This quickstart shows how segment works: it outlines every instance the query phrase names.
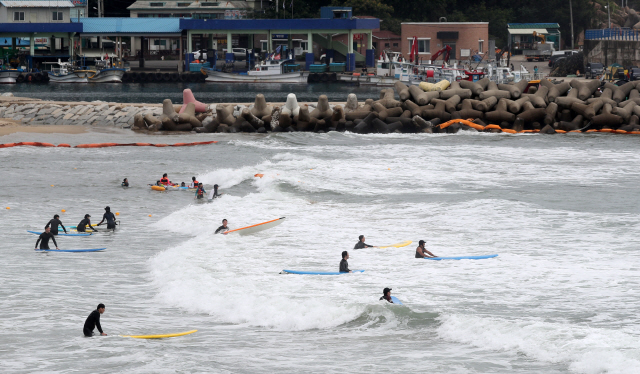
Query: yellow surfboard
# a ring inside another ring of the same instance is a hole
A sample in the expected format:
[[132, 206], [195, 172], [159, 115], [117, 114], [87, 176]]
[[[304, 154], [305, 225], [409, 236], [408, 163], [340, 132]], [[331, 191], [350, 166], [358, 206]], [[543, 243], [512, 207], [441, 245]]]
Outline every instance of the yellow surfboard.
[[411, 244], [413, 242], [411, 241], [404, 241], [402, 242], [390, 245], [384, 246], [379, 246], [379, 248], [389, 248], [393, 247], [398, 248], [407, 246]]
[[150, 335], [119, 335], [122, 337], [127, 337], [141, 339], [155, 339], [166, 338], [182, 336], [194, 333], [198, 331], [199, 330], [192, 330], [184, 332], [170, 334]]

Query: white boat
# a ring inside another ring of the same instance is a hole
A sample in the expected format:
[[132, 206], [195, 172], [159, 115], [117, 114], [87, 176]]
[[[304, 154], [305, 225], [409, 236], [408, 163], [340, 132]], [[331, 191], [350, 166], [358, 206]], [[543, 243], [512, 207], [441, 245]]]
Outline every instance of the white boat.
[[23, 72], [21, 70], [13, 69], [8, 69], [6, 70], [0, 70], [0, 84], [15, 84], [18, 76]]
[[253, 70], [249, 70], [246, 74], [242, 73], [238, 74], [234, 73], [228, 73], [209, 68], [202, 68], [201, 72], [207, 76], [205, 82], [247, 83], [307, 83], [308, 73], [303, 71], [285, 72], [286, 65], [295, 60], [267, 60], [256, 66]]
[[89, 77], [89, 82], [100, 83], [121, 83], [124, 75], [126, 71], [125, 69], [117, 68], [108, 68], [106, 69], [98, 70], [95, 74]]
[[74, 70], [72, 64], [68, 62], [61, 62], [60, 60], [56, 63], [48, 63], [58, 65], [58, 67], [52, 67], [48, 73], [50, 82], [63, 83], [88, 83], [90, 77], [96, 74], [96, 70]]

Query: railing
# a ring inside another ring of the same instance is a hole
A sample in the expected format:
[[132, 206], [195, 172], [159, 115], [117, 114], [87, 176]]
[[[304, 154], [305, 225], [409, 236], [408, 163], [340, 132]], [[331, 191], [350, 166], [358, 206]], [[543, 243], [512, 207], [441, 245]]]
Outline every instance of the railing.
[[593, 29], [585, 31], [585, 40], [619, 40], [640, 41], [640, 31], [627, 28], [610, 28], [606, 29], [598, 29], [600, 30]]

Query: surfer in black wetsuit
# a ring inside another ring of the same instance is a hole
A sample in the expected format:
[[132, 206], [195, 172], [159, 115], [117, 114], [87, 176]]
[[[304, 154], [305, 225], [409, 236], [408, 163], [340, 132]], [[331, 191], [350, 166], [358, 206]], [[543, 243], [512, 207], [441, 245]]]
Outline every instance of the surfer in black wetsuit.
[[85, 214], [84, 219], [80, 221], [81, 222], [77, 225], [76, 230], [79, 232], [86, 232], [87, 229], [91, 229], [90, 230], [95, 232], [96, 230], [91, 225], [90, 217], [92, 217], [88, 214]]
[[51, 232], [51, 231], [50, 227], [46, 227], [45, 232], [41, 233], [35, 245], [36, 250], [38, 248], [38, 244], [40, 244], [40, 249], [50, 249], [48, 245], [50, 239], [53, 240], [54, 246], [55, 244], [56, 249], [59, 249], [56, 241], [54, 236]]
[[124, 179], [121, 185], [123, 187], [129, 187], [129, 183], [127, 178], [124, 178]]
[[88, 316], [86, 320], [83, 328], [83, 332], [86, 337], [90, 337], [94, 335], [93, 331], [96, 326], [101, 336], [106, 336], [107, 334], [103, 332], [100, 322], [100, 314], [104, 313], [105, 309], [105, 305], [101, 303], [98, 305], [96, 310], [92, 311], [90, 315]]
[[392, 299], [391, 298], [390, 291], [393, 289], [389, 288], [384, 288], [383, 292], [383, 296], [378, 300], [385, 300], [389, 302], [389, 303], [393, 303]]
[[354, 247], [354, 249], [361, 249], [365, 248], [374, 247], [374, 246], [366, 244], [364, 235], [360, 235], [359, 237], [359, 241]]
[[352, 271], [348, 268], [348, 264], [347, 260], [349, 257], [349, 255], [347, 251], [343, 251], [342, 254], [342, 259], [340, 263], [339, 270], [339, 272], [344, 273], [351, 273]]
[[218, 193], [218, 186], [216, 183], [214, 186], [214, 189], [211, 199], [213, 199], [217, 198], [221, 196], [222, 195]]
[[104, 208], [105, 212], [102, 219], [97, 225], [100, 226], [106, 219], [107, 223], [107, 229], [115, 229], [116, 227], [115, 215], [110, 211], [110, 207], [108, 206]]
[[415, 258], [435, 257], [438, 257], [429, 251], [425, 249], [425, 241], [420, 239], [419, 244], [419, 245], [416, 249]]
[[65, 234], [67, 233], [66, 229], [62, 223], [59, 219], [59, 215], [57, 214], [46, 224], [45, 229], [49, 227], [51, 228], [51, 234], [56, 235], [58, 235], [58, 227], [62, 227], [63, 231], [64, 230]]
[[223, 219], [222, 222], [222, 226], [219, 227], [215, 232], [215, 234], [222, 233], [223, 233], [229, 230], [228, 226], [227, 225], [227, 219]]

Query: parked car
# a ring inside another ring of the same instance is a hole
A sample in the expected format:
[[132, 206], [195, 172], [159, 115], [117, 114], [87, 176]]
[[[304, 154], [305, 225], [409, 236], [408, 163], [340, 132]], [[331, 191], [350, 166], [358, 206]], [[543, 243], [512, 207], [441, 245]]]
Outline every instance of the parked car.
[[590, 62], [591, 63], [587, 63], [586, 67], [585, 78], [589, 79], [593, 79], [603, 74], [604, 70], [604, 67], [602, 63], [598, 63]]
[[[245, 60], [246, 60], [246, 56], [247, 50], [246, 48], [232, 48], [232, 53], [234, 54], [234, 58], [236, 61]], [[223, 52], [226, 56], [227, 50], [227, 49], [223, 49]]]
[[636, 67], [630, 67], [628, 71], [629, 73], [629, 80], [633, 81], [638, 80], [640, 80], [640, 68]]

